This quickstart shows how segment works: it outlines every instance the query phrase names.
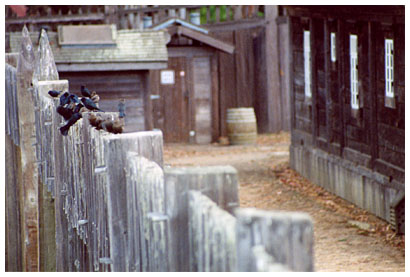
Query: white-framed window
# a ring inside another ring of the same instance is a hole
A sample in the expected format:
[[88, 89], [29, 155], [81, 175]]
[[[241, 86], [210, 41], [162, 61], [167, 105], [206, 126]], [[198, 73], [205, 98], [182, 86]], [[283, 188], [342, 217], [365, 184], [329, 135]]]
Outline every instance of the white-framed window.
[[331, 62], [336, 62], [336, 34], [333, 32], [331, 32], [330, 35], [330, 42], [331, 58]]
[[386, 97], [389, 97], [394, 98], [394, 85], [393, 87], [394, 81], [394, 58], [393, 49], [394, 51], [393, 39], [385, 39], [385, 93]]
[[311, 89], [311, 59], [310, 38], [310, 31], [305, 30], [304, 33], [304, 40], [303, 38], [304, 44], [304, 69], [305, 89], [305, 95], [306, 97], [310, 97], [312, 96]]
[[359, 92], [358, 87], [359, 89], [358, 82], [358, 39], [357, 35], [351, 34], [350, 37], [350, 76], [351, 98], [351, 108], [354, 109], [359, 109]]

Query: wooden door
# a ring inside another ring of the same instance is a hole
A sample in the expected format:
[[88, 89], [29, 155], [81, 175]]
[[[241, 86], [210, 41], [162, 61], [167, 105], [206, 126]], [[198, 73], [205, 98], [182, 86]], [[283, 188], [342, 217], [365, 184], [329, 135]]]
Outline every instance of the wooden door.
[[187, 68], [187, 59], [183, 57], [170, 57], [168, 61], [168, 69], [158, 70], [156, 73], [155, 81], [157, 86], [151, 86], [158, 88], [158, 91], [151, 91], [153, 121], [154, 127], [163, 131], [164, 141], [167, 142], [189, 142], [189, 115], [188, 108], [189, 96], [186, 78]]
[[151, 79], [151, 86], [152, 112], [154, 128], [163, 130], [164, 142], [176, 142], [209, 143], [212, 141], [212, 92], [211, 63], [210, 56], [196, 57], [169, 57], [167, 69], [158, 70]]
[[195, 142], [200, 144], [207, 143], [211, 143], [212, 139], [212, 98], [211, 75], [211, 69], [210, 56], [204, 57], [194, 57], [192, 61], [193, 95], [193, 100], [191, 105], [193, 105], [195, 130]]

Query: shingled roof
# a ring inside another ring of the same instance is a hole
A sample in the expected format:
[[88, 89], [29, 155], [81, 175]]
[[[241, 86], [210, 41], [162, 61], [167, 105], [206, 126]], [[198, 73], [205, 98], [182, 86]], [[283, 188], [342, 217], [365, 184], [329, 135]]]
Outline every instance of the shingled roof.
[[[70, 67], [71, 71], [76, 66], [85, 70], [85, 64], [102, 66], [104, 64], [117, 65], [112, 69], [153, 69], [165, 67], [168, 59], [166, 44], [166, 39], [164, 31], [155, 31], [149, 30], [145, 31], [127, 30], [115, 30], [114, 44], [110, 45], [85, 45], [81, 44], [77, 45], [60, 45], [57, 31], [47, 33], [54, 57], [56, 63], [59, 68], [66, 68]], [[18, 33], [10, 33], [10, 47], [12, 52], [19, 52], [21, 39], [22, 35], [19, 31]], [[32, 32], [30, 35], [34, 46], [37, 46], [39, 36], [39, 32]]]

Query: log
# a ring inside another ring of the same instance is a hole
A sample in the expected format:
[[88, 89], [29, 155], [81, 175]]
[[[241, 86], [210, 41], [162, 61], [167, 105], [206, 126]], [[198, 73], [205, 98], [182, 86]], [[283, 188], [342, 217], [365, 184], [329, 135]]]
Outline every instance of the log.
[[227, 211], [232, 212], [235, 207], [239, 206], [238, 195], [237, 170], [230, 166], [211, 166], [207, 167], [165, 168], [165, 179], [166, 212], [169, 217], [170, 223], [170, 252], [171, 258], [170, 271], [189, 271], [189, 257], [192, 253], [189, 252], [188, 232], [188, 194], [189, 190], [198, 190], [211, 199], [219, 206]]

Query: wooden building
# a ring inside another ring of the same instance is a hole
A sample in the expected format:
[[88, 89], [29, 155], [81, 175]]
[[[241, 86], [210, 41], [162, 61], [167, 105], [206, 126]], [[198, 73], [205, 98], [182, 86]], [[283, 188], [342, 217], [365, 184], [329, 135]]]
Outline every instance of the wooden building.
[[218, 82], [218, 65], [217, 54], [222, 51], [229, 54], [233, 54], [234, 50], [233, 46], [209, 35], [209, 31], [204, 28], [177, 18], [170, 18], [151, 27], [152, 30], [167, 30], [169, 37], [167, 46], [168, 54], [168, 67], [164, 69], [151, 71], [151, 81], [150, 85], [152, 93], [153, 126], [163, 131], [165, 142], [176, 142], [209, 143], [218, 139], [220, 135], [221, 108], [219, 103], [220, 93]]
[[290, 21], [291, 114], [291, 166], [303, 175], [317, 184], [392, 223], [399, 229], [404, 231], [405, 136], [404, 122], [405, 112], [405, 62], [405, 47], [404, 6], [286, 6]]
[[[227, 135], [226, 120], [226, 112], [228, 108], [245, 107], [254, 107], [259, 133], [290, 131], [290, 101], [288, 52], [288, 21], [283, 6], [271, 5], [218, 5], [214, 6], [202, 5], [94, 5], [73, 6], [68, 5], [32, 6], [23, 6], [26, 15], [19, 15], [10, 6], [6, 6], [6, 49], [9, 41], [7, 32], [20, 32], [25, 24], [31, 32], [37, 31], [42, 27], [47, 28], [49, 32], [57, 32], [60, 25], [114, 24], [118, 30], [142, 30], [147, 28], [146, 23], [151, 21], [155, 26], [168, 20], [178, 18], [185, 22], [192, 20], [201, 10], [200, 27], [207, 29], [212, 37], [234, 46], [236, 50], [233, 54], [217, 50], [215, 52], [218, 71], [217, 80], [219, 95], [219, 127], [213, 128], [213, 139]], [[197, 41], [192, 45], [186, 45], [191, 48], [201, 43]], [[171, 138], [186, 142], [185, 138]], [[161, 102], [154, 97], [153, 103]]]
[[[74, 26], [66, 25], [58, 27], [58, 32], [48, 32], [48, 36], [60, 78], [69, 80], [70, 91], [80, 94], [80, 85], [84, 85], [91, 90], [95, 90], [100, 96], [100, 108], [105, 111], [118, 111], [119, 100], [123, 98], [126, 104], [125, 132], [148, 130], [153, 128], [152, 123], [152, 115], [149, 82], [149, 70], [166, 68], [168, 59], [166, 45], [166, 38], [164, 32], [148, 30], [143, 31], [131, 30], [117, 30], [115, 25], [96, 25]], [[18, 51], [21, 37], [21, 33], [10, 33], [10, 51]], [[39, 35], [38, 32], [31, 32], [32, 44], [37, 45]]]

